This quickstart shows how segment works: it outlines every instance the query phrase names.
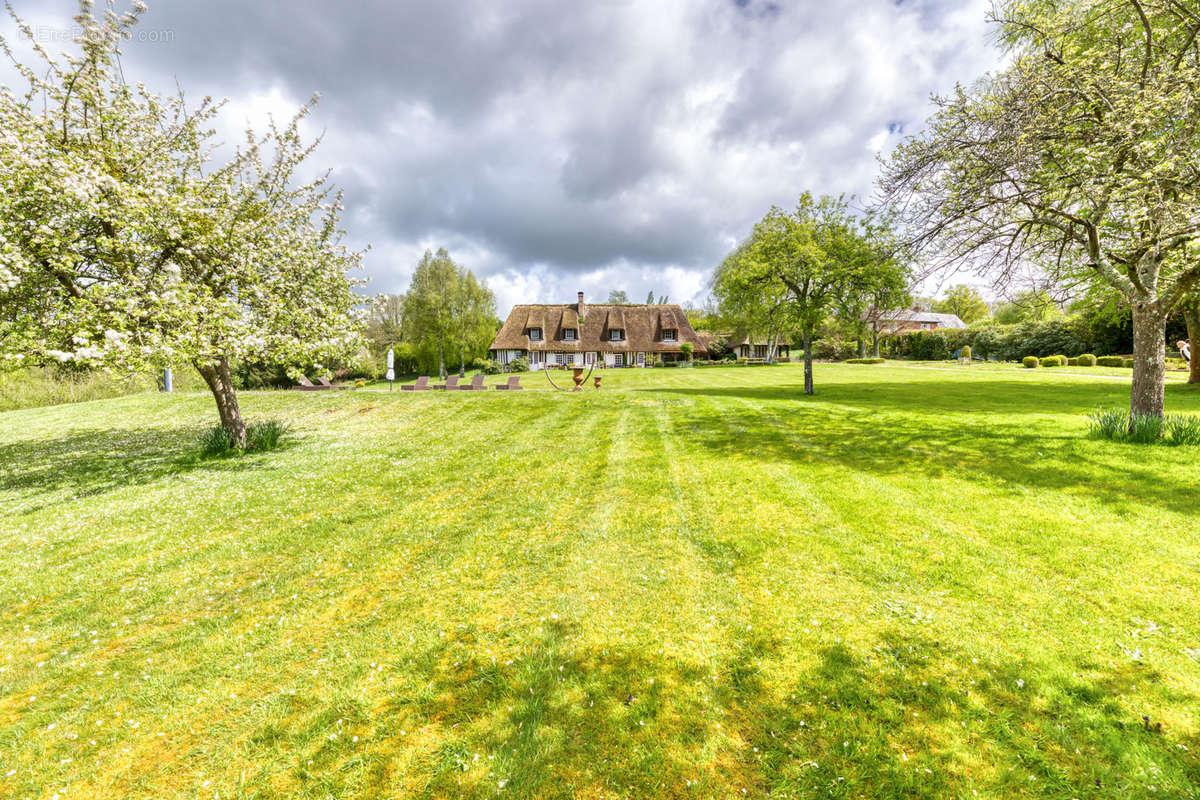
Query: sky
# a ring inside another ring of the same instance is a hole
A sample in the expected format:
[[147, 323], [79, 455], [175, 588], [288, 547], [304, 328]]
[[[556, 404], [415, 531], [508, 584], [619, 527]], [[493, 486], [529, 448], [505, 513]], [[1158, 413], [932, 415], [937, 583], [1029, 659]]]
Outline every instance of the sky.
[[[345, 224], [352, 246], [371, 248], [364, 258], [369, 293], [403, 291], [423, 250], [442, 247], [491, 287], [502, 315], [516, 302], [572, 302], [578, 290], [597, 302], [619, 288], [637, 303], [649, 293], [701, 306], [712, 270], [772, 205], [791, 206], [802, 191], [854, 195], [870, 203], [880, 155], [923, 126], [932, 95], [972, 81], [1001, 62], [985, 21], [989, 0], [404, 0], [276, 0], [147, 0], [149, 9], [121, 61], [127, 78], [169, 92], [179, 84], [190, 97], [228, 98], [220, 134], [234, 142], [247, 124], [260, 128], [268, 113], [285, 120], [317, 92], [322, 97], [305, 130], [324, 139], [311, 161], [345, 190]], [[71, 0], [12, 0], [49, 49], [67, 49], [77, 4]]]

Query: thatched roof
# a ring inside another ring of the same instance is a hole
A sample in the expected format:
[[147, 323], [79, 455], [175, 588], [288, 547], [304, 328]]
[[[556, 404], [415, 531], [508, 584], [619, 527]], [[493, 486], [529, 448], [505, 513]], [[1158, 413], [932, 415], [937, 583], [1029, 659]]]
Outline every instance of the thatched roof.
[[[682, 342], [690, 342], [698, 355], [706, 352], [705, 344], [692, 328], [683, 310], [677, 305], [624, 305], [584, 304], [581, 316], [579, 304], [534, 304], [515, 306], [490, 346], [491, 350], [529, 350], [557, 352], [679, 352]], [[542, 328], [542, 339], [534, 341], [529, 340], [529, 328]], [[625, 330], [625, 340], [611, 341], [611, 330]], [[571, 342], [563, 339], [566, 328], [576, 328], [576, 339]], [[664, 330], [675, 330], [675, 341], [663, 341]]]

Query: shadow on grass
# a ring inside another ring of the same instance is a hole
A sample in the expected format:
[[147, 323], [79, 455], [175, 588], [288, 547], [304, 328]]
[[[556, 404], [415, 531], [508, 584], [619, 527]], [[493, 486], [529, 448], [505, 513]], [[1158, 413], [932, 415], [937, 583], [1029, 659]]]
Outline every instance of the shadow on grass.
[[892, 384], [826, 384], [812, 397], [803, 396], [802, 387], [752, 388], [727, 387], [655, 389], [657, 393], [714, 398], [717, 402], [687, 409], [675, 416], [674, 423], [690, 444], [703, 446], [723, 456], [809, 463], [828, 463], [879, 474], [955, 475], [1016, 490], [1026, 488], [1066, 490], [1122, 508], [1143, 502], [1180, 513], [1194, 513], [1193, 480], [1187, 469], [1164, 469], [1163, 463], [1179, 455], [1172, 447], [1097, 446], [1079, 426], [1064, 432], [1049, 415], [1079, 415], [1096, 406], [1111, 405], [1125, 394], [1119, 388], [1082, 384], [1027, 387], [1003, 381], [948, 382], [932, 380]]
[[[1130, 692], [1160, 680], [1152, 670], [1135, 664], [1119, 667], [1079, 663], [1055, 670], [1027, 664], [983, 664], [923, 636], [889, 630], [865, 653], [837, 644], [815, 653], [807, 668], [795, 669], [778, 637], [760, 636], [739, 639], [733, 656], [713, 667], [622, 644], [573, 646], [574, 631], [558, 625], [544, 629], [515, 662], [497, 663], [484, 654], [470, 655], [474, 638], [464, 631], [396, 670], [411, 689], [375, 707], [344, 699], [314, 710], [302, 697], [250, 740], [273, 753], [292, 751], [305, 765], [294, 773], [301, 784], [336, 793], [394, 794], [401, 785], [406, 796], [484, 798], [502, 794], [512, 798], [629, 797], [941, 797], [990, 796], [1119, 798], [1185, 796], [1200, 780], [1196, 735], [1142, 724], [1141, 710], [1122, 707]], [[329, 730], [367, 729], [377, 745], [365, 759], [347, 736], [328, 737]], [[1164, 693], [1158, 696], [1177, 709], [1195, 706], [1195, 697]], [[393, 757], [394, 749], [410, 746], [419, 729], [422, 755]], [[362, 771], [350, 778], [352, 762]]]
[[[261, 468], [263, 461], [253, 454], [236, 457], [202, 458], [199, 438], [206, 427], [148, 427], [139, 429], [121, 429], [72, 433], [59, 438], [28, 440], [0, 446], [0, 491], [15, 491], [31, 504], [25, 511], [35, 511], [45, 506], [46, 502], [33, 502], [40, 498], [54, 497], [55, 501], [98, 496], [114, 489], [145, 484], [169, 475], [181, 474], [200, 469], [215, 471], [237, 471]], [[287, 449], [296, 443], [293, 435], [283, 439], [275, 450]]]

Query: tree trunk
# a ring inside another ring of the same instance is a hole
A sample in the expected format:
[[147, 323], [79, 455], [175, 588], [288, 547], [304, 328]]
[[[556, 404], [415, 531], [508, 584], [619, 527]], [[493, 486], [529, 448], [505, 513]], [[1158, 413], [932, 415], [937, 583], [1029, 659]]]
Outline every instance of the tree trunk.
[[205, 380], [215, 399], [222, 427], [229, 434], [233, 447], [242, 448], [246, 447], [246, 427], [241, 414], [235, 389], [232, 380], [228, 360], [221, 356], [214, 364], [195, 362], [195, 367]]
[[804, 357], [804, 380], [805, 384], [804, 393], [809, 396], [814, 394], [813, 375], [813, 369], [811, 347], [811, 329], [805, 328], [803, 335]]
[[444, 381], [446, 379], [447, 373], [445, 366], [444, 349], [444, 344], [440, 340], [438, 346], [439, 368], [439, 378]]
[[872, 326], [872, 340], [873, 358], [880, 358], [880, 340], [878, 326], [874, 323]]
[[1162, 418], [1164, 411], [1165, 350], [1165, 336], [1166, 320], [1157, 302], [1134, 301], [1133, 305], [1134, 359], [1130, 410], [1134, 413]]
[[861, 321], [857, 325], [857, 334], [858, 358], [866, 358], [865, 326]]
[[1188, 383], [1195, 384], [1200, 384], [1200, 349], [1200, 308], [1185, 312], [1185, 318], [1190, 348], [1190, 371]]

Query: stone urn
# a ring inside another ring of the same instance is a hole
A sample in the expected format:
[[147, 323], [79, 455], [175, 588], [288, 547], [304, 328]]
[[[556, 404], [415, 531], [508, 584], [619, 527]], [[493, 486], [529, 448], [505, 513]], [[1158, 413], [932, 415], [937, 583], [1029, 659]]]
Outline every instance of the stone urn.
[[584, 381], [584, 369], [580, 366], [572, 366], [574, 385], [573, 391], [582, 391], [582, 385]]
[[598, 375], [593, 378], [595, 388], [598, 389], [601, 387], [601, 383], [602, 377]]

